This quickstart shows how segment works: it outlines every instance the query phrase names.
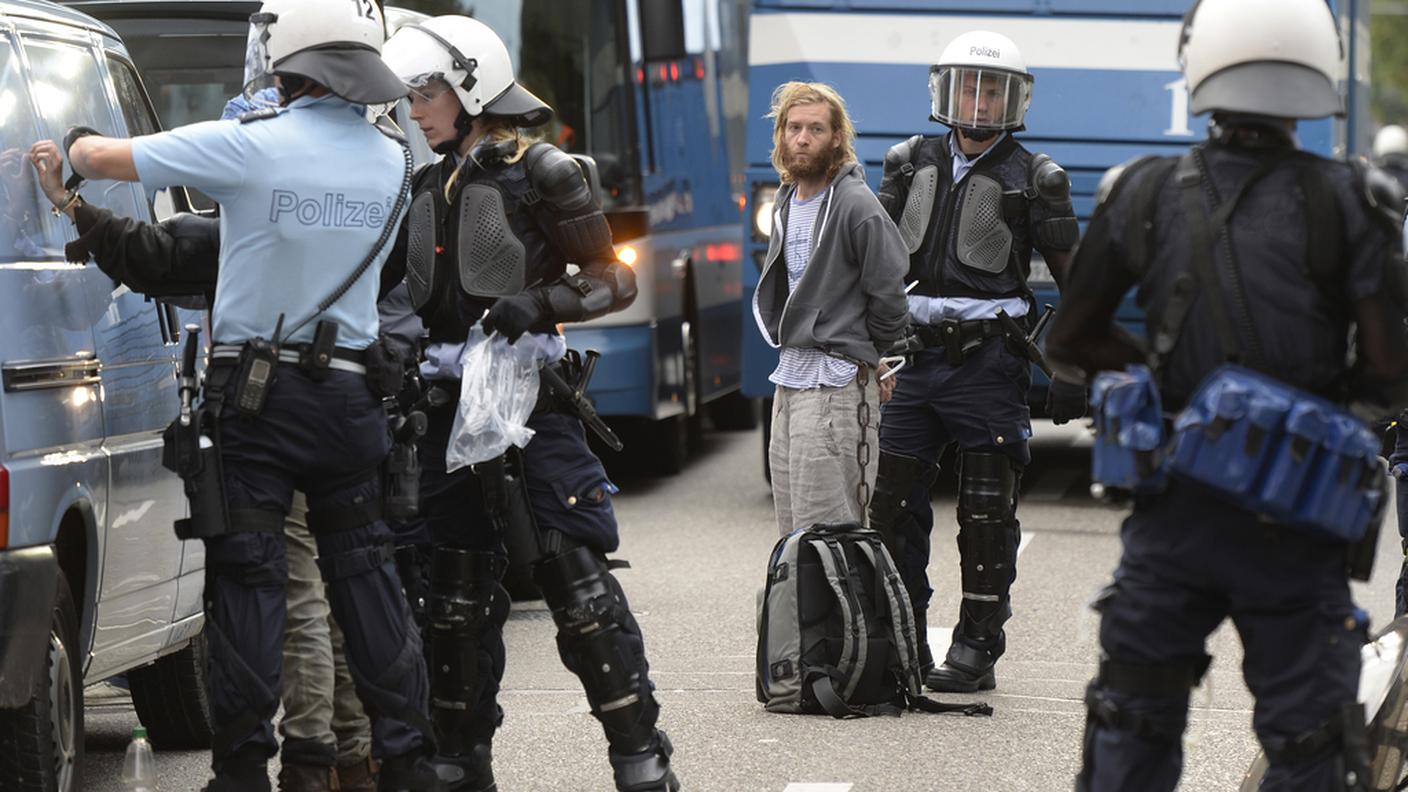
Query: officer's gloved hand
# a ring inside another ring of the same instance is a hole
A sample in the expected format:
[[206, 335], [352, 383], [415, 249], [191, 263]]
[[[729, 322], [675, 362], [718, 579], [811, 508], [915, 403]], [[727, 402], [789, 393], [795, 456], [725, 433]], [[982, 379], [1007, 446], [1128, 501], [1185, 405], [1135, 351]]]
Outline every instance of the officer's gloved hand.
[[538, 288], [530, 291], [507, 297], [499, 298], [492, 306], [482, 321], [482, 325], [486, 334], [496, 330], [510, 342], [514, 342], [532, 327], [540, 323], [546, 318], [548, 307]]
[[1056, 426], [1080, 418], [1086, 414], [1088, 403], [1087, 390], [1084, 384], [1069, 381], [1059, 377], [1054, 378], [1048, 390], [1046, 406], [1048, 416]]
[[1390, 472], [1393, 478], [1401, 482], [1407, 480], [1408, 480], [1408, 463], [1400, 463], [1393, 465]]
[[68, 158], [71, 168], [72, 162], [69, 152], [73, 144], [80, 138], [95, 135], [101, 136], [101, 133], [92, 127], [79, 125], [68, 128], [61, 145], [61, 150], [67, 160]]

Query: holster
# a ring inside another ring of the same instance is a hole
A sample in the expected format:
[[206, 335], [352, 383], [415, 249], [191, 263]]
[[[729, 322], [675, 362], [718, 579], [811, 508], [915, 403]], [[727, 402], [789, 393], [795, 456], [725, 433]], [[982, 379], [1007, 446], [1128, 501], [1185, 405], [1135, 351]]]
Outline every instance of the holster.
[[378, 337], [365, 351], [366, 381], [372, 392], [380, 398], [389, 398], [397, 395], [402, 391], [406, 376], [406, 364], [400, 353], [385, 335]]
[[189, 507], [189, 516], [175, 521], [173, 527], [176, 537], [181, 540], [209, 538], [231, 532], [231, 523], [224, 488], [223, 466], [220, 451], [219, 415], [220, 399], [208, 399], [194, 412], [189, 425], [183, 426], [178, 416], [163, 433], [163, 465], [178, 474], [182, 480]]
[[390, 520], [402, 523], [410, 521], [419, 515], [420, 492], [419, 487], [421, 470], [414, 439], [394, 441], [385, 463], [384, 500], [384, 514]]
[[512, 564], [529, 565], [545, 555], [531, 507], [522, 470], [522, 455], [519, 449], [510, 447], [504, 454], [486, 462], [475, 464], [473, 468], [482, 488], [485, 508], [494, 526], [499, 532]]

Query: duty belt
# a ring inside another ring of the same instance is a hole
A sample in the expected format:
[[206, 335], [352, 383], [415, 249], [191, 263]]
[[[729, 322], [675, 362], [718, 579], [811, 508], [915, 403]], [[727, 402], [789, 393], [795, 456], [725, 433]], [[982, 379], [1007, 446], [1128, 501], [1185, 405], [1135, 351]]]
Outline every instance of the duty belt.
[[[363, 375], [367, 373], [365, 364], [366, 351], [335, 346], [328, 368]], [[210, 350], [210, 361], [234, 361], [239, 359], [242, 346], [231, 344], [217, 344]], [[301, 344], [285, 344], [279, 348], [279, 359], [280, 363], [300, 364], [303, 359], [303, 353], [309, 345]]]
[[949, 319], [936, 324], [918, 325], [914, 331], [926, 348], [935, 347], [943, 347], [946, 351], [948, 362], [953, 365], [960, 365], [965, 357], [975, 351], [990, 338], [1007, 336], [1007, 331], [998, 319], [988, 319], [961, 321]]

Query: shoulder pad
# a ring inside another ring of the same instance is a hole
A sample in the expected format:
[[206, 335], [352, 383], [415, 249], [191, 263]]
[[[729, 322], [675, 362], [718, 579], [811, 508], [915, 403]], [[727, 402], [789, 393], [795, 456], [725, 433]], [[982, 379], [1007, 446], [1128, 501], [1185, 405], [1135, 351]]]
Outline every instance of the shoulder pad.
[[238, 119], [241, 124], [245, 124], [270, 119], [276, 117], [284, 112], [286, 108], [280, 107], [265, 107], [239, 114]]
[[1037, 197], [1050, 206], [1066, 206], [1071, 202], [1070, 181], [1066, 171], [1046, 154], [1038, 153], [1033, 156], [1029, 164], [1029, 175], [1031, 186]]
[[373, 126], [385, 136], [402, 145], [406, 145], [408, 141], [407, 135], [389, 115], [382, 115], [374, 122]]
[[884, 168], [888, 170], [894, 168], [903, 170], [905, 165], [911, 164], [916, 150], [922, 140], [922, 136], [916, 135], [889, 148], [884, 157]]
[[1384, 170], [1362, 159], [1356, 159], [1351, 161], [1356, 183], [1365, 205], [1373, 215], [1381, 216], [1388, 221], [1397, 229], [1403, 221], [1405, 200], [1403, 189], [1396, 179]]
[[1109, 201], [1113, 196], [1117, 188], [1127, 175], [1133, 173], [1149, 162], [1159, 158], [1152, 155], [1145, 155], [1124, 162], [1107, 170], [1098, 184], [1095, 196], [1095, 207], [1098, 208]]
[[530, 182], [541, 198], [555, 207], [570, 211], [578, 211], [590, 208], [593, 202], [590, 188], [580, 166], [574, 158], [551, 144], [539, 143], [529, 148], [524, 157], [524, 161]]

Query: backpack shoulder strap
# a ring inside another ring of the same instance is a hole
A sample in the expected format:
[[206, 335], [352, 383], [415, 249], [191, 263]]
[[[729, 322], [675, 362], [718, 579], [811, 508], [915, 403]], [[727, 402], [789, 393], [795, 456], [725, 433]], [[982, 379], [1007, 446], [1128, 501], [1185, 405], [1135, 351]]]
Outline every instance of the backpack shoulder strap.
[[909, 598], [881, 540], [878, 536], [865, 538], [859, 542], [859, 549], [871, 564], [876, 576], [875, 592], [884, 594], [884, 601], [888, 604], [893, 628], [893, 639], [898, 649], [900, 682], [910, 694], [919, 694], [922, 689], [921, 670], [919, 666], [918, 638], [913, 609]]
[[810, 540], [817, 553], [826, 575], [828, 583], [835, 594], [842, 611], [843, 627], [843, 646], [838, 668], [844, 678], [843, 699], [850, 700], [865, 670], [869, 636], [864, 619], [860, 617], [860, 607], [851, 582], [851, 571], [838, 541], [833, 537], [818, 536]]

